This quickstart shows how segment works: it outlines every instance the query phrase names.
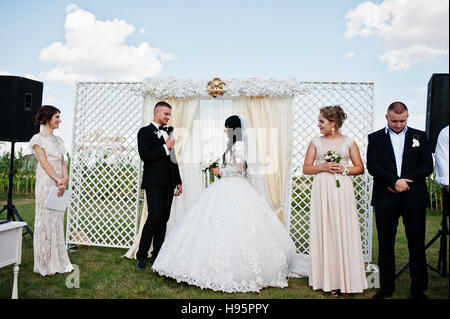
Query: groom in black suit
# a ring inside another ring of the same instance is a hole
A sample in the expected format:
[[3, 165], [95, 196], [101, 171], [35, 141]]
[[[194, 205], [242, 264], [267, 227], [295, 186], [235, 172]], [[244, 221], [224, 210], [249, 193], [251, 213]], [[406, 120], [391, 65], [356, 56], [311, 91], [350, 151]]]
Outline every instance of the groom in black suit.
[[378, 299], [389, 297], [395, 291], [395, 255], [394, 246], [399, 217], [402, 216], [408, 243], [409, 254], [412, 297], [416, 299], [426, 298], [423, 292], [426, 290], [428, 280], [425, 249], [425, 228], [426, 208], [429, 204], [429, 197], [425, 180], [432, 172], [433, 164], [431, 151], [425, 133], [407, 126], [408, 111], [406, 105], [401, 102], [394, 102], [389, 107], [386, 115], [387, 127], [368, 135], [367, 167], [374, 180], [373, 184], [372, 203], [375, 208], [375, 215], [379, 246], [379, 265], [381, 290], [372, 297]]
[[148, 212], [148, 216], [142, 231], [139, 249], [136, 254], [137, 260], [136, 268], [141, 269], [145, 268], [146, 261], [151, 244], [153, 239], [153, 248], [152, 255], [149, 262], [153, 263], [157, 256], [162, 245], [165, 235], [167, 223], [170, 215], [170, 211], [175, 189], [177, 189], [176, 197], [182, 194], [182, 183], [178, 167], [176, 160], [174, 147], [175, 141], [170, 135], [166, 127], [171, 115], [171, 106], [165, 102], [159, 102], [155, 105], [153, 122], [139, 130], [137, 138], [139, 155], [144, 164], [143, 172], [142, 187], [146, 192]]

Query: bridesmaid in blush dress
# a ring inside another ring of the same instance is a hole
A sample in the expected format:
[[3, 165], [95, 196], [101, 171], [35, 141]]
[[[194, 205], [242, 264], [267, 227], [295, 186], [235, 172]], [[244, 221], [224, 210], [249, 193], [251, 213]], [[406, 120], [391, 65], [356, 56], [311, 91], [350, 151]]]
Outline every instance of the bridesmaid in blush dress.
[[[322, 135], [313, 139], [308, 147], [303, 168], [303, 174], [314, 175], [311, 198], [310, 217], [310, 246], [309, 250], [310, 262], [310, 269], [309, 284], [315, 290], [322, 290], [336, 297], [349, 294], [362, 292], [367, 286], [361, 240], [360, 227], [352, 180], [350, 175], [358, 175], [363, 173], [364, 169], [358, 147], [352, 138], [342, 135], [339, 130], [347, 116], [340, 106], [328, 106], [321, 109], [318, 121], [318, 126]], [[325, 160], [325, 154], [329, 151], [334, 151], [343, 159], [338, 163]]]

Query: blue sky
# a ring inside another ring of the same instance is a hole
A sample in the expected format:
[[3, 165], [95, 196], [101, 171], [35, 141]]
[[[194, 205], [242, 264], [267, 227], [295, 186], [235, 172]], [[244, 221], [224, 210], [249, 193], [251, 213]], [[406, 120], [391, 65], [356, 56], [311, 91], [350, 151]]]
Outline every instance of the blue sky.
[[[231, 77], [293, 78], [306, 81], [375, 81], [375, 128], [384, 125], [384, 112], [391, 101], [400, 100], [406, 103], [410, 109], [410, 125], [421, 129], [425, 128], [427, 85], [432, 73], [449, 73], [448, 45], [449, 26], [448, 11], [448, 0], [408, 0], [406, 8], [402, 0], [368, 1], [338, 0], [298, 1], [229, 1], [223, 2], [201, 1], [144, 1], [92, 0], [88, 1], [24, 0], [0, 0], [0, 74], [30, 77], [44, 82], [43, 103], [55, 105], [61, 109], [63, 122], [58, 135], [62, 136], [70, 150], [73, 112], [76, 80], [138, 81], [147, 75], [187, 77]], [[143, 62], [135, 58], [140, 54], [148, 58]], [[93, 22], [92, 27], [86, 29], [87, 21]]]

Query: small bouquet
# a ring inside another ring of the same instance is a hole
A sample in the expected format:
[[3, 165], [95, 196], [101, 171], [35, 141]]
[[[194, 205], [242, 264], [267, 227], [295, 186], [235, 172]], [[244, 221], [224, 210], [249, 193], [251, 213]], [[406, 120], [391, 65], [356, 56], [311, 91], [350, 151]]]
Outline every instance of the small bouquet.
[[[342, 158], [337, 152], [329, 150], [328, 152], [324, 154], [324, 157], [327, 162], [334, 162], [339, 163], [342, 159]], [[335, 172], [336, 181], [336, 185], [339, 189], [340, 186], [340, 183], [338, 179], [337, 180], [337, 175]]]
[[[202, 173], [208, 176], [209, 170], [212, 168], [218, 167], [219, 165], [219, 159], [214, 159], [211, 157], [209, 157], [201, 162], [200, 167]], [[209, 175], [210, 179], [210, 183], [211, 182], [214, 180], [214, 176], [211, 174]], [[218, 177], [220, 180], [220, 175]]]

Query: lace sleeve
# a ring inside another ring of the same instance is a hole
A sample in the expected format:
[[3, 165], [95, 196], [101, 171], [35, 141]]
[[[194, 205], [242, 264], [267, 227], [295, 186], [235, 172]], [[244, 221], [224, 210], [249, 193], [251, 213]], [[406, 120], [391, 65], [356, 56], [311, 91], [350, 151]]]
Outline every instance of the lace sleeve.
[[244, 148], [243, 142], [236, 142], [233, 147], [232, 152], [231, 161], [226, 163], [221, 167], [220, 174], [222, 177], [233, 176], [238, 176], [240, 175], [245, 176], [246, 174]]
[[28, 144], [28, 150], [34, 154], [35, 154], [34, 145], [38, 145], [39, 147], [44, 148], [43, 142], [39, 134], [35, 134], [31, 139]]
[[64, 159], [66, 152], [66, 151], [63, 140], [61, 139], [63, 138], [57, 137], [58, 146], [58, 150], [61, 154]]

